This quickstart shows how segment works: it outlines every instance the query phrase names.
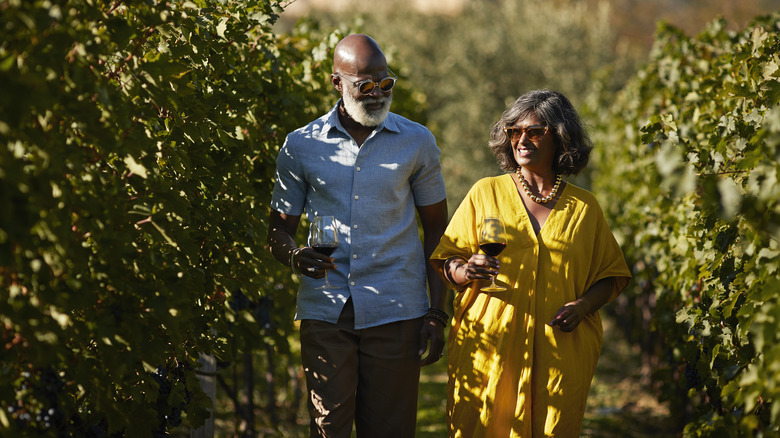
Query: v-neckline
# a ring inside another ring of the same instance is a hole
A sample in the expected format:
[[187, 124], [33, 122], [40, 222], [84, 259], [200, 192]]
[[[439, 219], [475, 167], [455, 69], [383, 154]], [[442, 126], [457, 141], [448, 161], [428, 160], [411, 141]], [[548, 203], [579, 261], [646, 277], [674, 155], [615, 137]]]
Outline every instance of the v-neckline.
[[531, 214], [526, 205], [520, 190], [511, 173], [508, 175], [511, 183], [515, 190], [516, 198], [524, 217], [533, 233], [534, 237], [537, 238], [542, 234], [546, 224], [555, 211], [558, 210], [559, 205], [563, 199], [568, 189], [568, 183], [564, 182], [554, 206], [550, 209], [548, 214], [543, 223], [539, 223], [539, 230], [535, 229]]

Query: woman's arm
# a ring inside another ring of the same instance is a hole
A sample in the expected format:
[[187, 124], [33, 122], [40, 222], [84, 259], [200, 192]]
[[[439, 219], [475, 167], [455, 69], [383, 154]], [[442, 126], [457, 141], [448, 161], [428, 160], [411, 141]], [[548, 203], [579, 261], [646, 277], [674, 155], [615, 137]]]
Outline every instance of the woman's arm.
[[599, 310], [602, 306], [608, 302], [614, 288], [615, 277], [606, 277], [593, 284], [581, 297], [574, 301], [566, 304], [558, 311], [556, 317], [548, 324], [551, 326], [558, 326], [563, 332], [571, 332], [584, 320], [586, 316]]

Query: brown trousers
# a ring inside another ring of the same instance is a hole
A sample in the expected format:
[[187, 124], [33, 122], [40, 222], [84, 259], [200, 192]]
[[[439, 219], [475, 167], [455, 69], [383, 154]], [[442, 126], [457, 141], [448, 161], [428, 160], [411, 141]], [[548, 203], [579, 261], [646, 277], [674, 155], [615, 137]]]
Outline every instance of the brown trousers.
[[350, 298], [346, 304], [336, 324], [313, 320], [302, 320], [300, 328], [302, 362], [309, 392], [308, 405], [311, 418], [310, 437], [350, 438], [354, 421], [358, 438], [395, 438], [414, 437], [415, 432], [420, 365], [417, 353], [419, 336], [423, 318], [407, 320], [359, 330], [354, 330], [354, 309]]

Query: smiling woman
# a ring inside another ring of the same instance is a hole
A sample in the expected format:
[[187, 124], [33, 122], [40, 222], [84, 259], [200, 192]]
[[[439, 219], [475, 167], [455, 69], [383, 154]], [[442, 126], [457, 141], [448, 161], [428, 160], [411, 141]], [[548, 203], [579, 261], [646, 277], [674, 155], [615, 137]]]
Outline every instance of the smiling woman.
[[[447, 411], [450, 436], [489, 437], [579, 436], [589, 388], [601, 347], [602, 329], [598, 309], [616, 297], [627, 284], [631, 274], [593, 194], [561, 180], [561, 175], [578, 173], [586, 164], [592, 145], [572, 104], [562, 94], [544, 89], [527, 93], [516, 100], [493, 126], [490, 145], [503, 170], [513, 173], [478, 180], [458, 208], [431, 259], [445, 277], [458, 291], [453, 302], [454, 316], [448, 342], [448, 368], [449, 378]], [[502, 263], [499, 271], [498, 257], [479, 252], [480, 227], [486, 217], [500, 214], [505, 219], [506, 249], [500, 254]], [[482, 286], [494, 276], [504, 292], [487, 292]]]

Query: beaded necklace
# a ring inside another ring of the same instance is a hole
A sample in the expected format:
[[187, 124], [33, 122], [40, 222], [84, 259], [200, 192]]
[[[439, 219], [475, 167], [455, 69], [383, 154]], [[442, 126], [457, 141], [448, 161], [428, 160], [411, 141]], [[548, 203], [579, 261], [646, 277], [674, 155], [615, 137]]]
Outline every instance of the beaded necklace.
[[540, 204], [544, 204], [548, 202], [554, 198], [559, 188], [562, 178], [560, 174], [556, 176], [556, 181], [551, 192], [547, 196], [543, 197], [539, 197], [533, 194], [527, 182], [520, 171], [519, 167], [515, 170], [524, 191], [529, 198], [535, 202]]

